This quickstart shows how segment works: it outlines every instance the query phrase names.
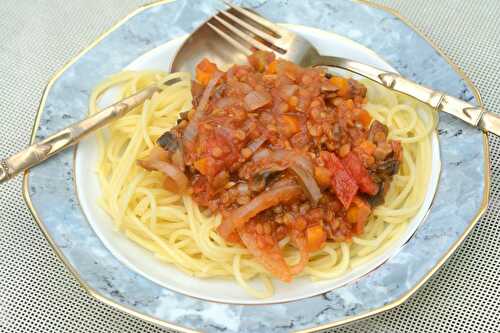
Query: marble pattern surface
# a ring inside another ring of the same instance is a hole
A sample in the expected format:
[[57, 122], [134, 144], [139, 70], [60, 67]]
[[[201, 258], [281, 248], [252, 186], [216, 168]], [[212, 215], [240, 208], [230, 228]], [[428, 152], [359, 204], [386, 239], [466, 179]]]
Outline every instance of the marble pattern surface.
[[[441, 157], [443, 165], [440, 183], [433, 206], [427, 219], [398, 254], [374, 271], [355, 282], [326, 294], [290, 303], [260, 306], [243, 306], [212, 303], [188, 297], [163, 288], [133, 272], [114, 258], [97, 237], [82, 214], [76, 198], [73, 180], [73, 151], [67, 151], [34, 169], [29, 174], [28, 189], [34, 208], [52, 240], [80, 278], [94, 291], [117, 303], [149, 316], [187, 328], [211, 332], [284, 332], [315, 327], [366, 313], [397, 300], [404, 295], [429, 273], [466, 230], [480, 208], [485, 186], [484, 174], [483, 133], [445, 115], [440, 115], [439, 130]], [[306, 25], [331, 31], [350, 38], [372, 49], [404, 75], [417, 81], [466, 100], [476, 102], [471, 90], [447, 62], [422, 38], [397, 18], [379, 9], [348, 0], [250, 0], [242, 3], [275, 21]], [[194, 29], [220, 6], [219, 1], [180, 0], [147, 9], [132, 17], [67, 69], [50, 88], [36, 134], [36, 141], [86, 116], [89, 95], [91, 88], [108, 75], [118, 71], [140, 55], [173, 38], [185, 35]]]

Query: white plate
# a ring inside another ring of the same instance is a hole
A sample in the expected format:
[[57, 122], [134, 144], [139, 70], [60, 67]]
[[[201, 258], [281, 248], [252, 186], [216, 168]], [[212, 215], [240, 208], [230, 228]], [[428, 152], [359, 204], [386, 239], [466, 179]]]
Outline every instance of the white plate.
[[[243, 304], [261, 304], [291, 301], [327, 292], [353, 281], [375, 269], [399, 250], [413, 234], [424, 219], [433, 199], [437, 186], [441, 167], [437, 134], [432, 135], [432, 172], [424, 203], [401, 238], [395, 242], [383, 254], [335, 279], [316, 282], [312, 282], [307, 278], [297, 278], [290, 285], [274, 279], [275, 293], [271, 298], [260, 300], [247, 295], [241, 287], [234, 281], [218, 279], [203, 279], [191, 277], [172, 266], [158, 261], [152, 254], [137, 245], [115, 230], [111, 219], [99, 206], [96, 200], [100, 195], [100, 187], [95, 168], [98, 158], [98, 151], [95, 137], [90, 137], [78, 145], [75, 163], [75, 173], [77, 192], [82, 209], [95, 232], [109, 250], [122, 262], [136, 272], [169, 289], [194, 297], [217, 302]], [[317, 29], [300, 26], [284, 25], [289, 29], [307, 38], [322, 54], [342, 56], [395, 72], [395, 70], [371, 50], [344, 37]], [[124, 69], [134, 70], [147, 69], [159, 69], [168, 70], [173, 57], [185, 38], [180, 38], [171, 41], [141, 56]]]

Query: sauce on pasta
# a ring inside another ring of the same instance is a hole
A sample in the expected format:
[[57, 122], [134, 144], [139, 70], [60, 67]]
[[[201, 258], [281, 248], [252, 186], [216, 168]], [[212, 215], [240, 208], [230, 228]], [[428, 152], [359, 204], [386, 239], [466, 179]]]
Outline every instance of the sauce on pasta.
[[[234, 65], [224, 72], [206, 58], [196, 66], [196, 82], [192, 84], [193, 106], [174, 127], [161, 136], [148, 158], [139, 160], [139, 164], [146, 169], [160, 171], [165, 175], [164, 188], [175, 193], [189, 193], [198, 205], [209, 209], [213, 214], [222, 213], [222, 222], [217, 229], [218, 234], [229, 242], [243, 245], [274, 276], [286, 282], [303, 271], [312, 253], [321, 249], [327, 241], [344, 242], [362, 234], [374, 206], [381, 203], [402, 160], [403, 151], [399, 140], [388, 139], [388, 127], [373, 119], [363, 106], [367, 103], [365, 86], [356, 80], [330, 75], [321, 69], [302, 68], [288, 61], [276, 59], [272, 53], [257, 51], [248, 57], [248, 65]], [[278, 243], [287, 237], [300, 252], [300, 261], [294, 265], [288, 265]]]
[[[199, 278], [222, 278], [235, 280], [250, 296], [265, 299], [273, 294], [273, 275], [285, 280], [298, 277], [309, 277], [312, 281], [337, 278], [385, 253], [402, 234], [421, 206], [426, 193], [432, 160], [430, 135], [436, 125], [436, 113], [426, 105], [367, 81], [358, 82], [340, 77], [332, 77], [319, 70], [302, 69], [261, 53], [250, 57], [250, 65], [235, 66], [224, 73], [208, 60], [198, 66], [196, 82], [186, 73], [168, 73], [157, 70], [125, 71], [117, 73], [96, 86], [90, 98], [90, 113], [98, 112], [99, 99], [109, 91], [118, 101], [148, 86], [157, 85], [160, 91], [147, 101], [97, 133], [100, 157], [96, 166], [102, 194], [97, 200], [110, 217], [116, 229], [132, 241], [150, 252], [159, 262], [173, 265], [185, 274]], [[350, 196], [342, 194], [343, 203], [332, 183], [334, 169], [348, 179], [354, 178], [357, 190], [348, 207], [344, 206]], [[372, 181], [354, 176], [350, 160], [355, 153]], [[255, 215], [239, 210], [259, 196], [267, 207]], [[220, 231], [234, 212], [233, 222], [236, 231], [227, 235]], [[217, 173], [205, 172], [204, 162], [196, 162], [206, 157], [214, 158], [206, 162], [216, 164]], [[213, 117], [215, 125], [212, 130], [198, 127]], [[161, 83], [179, 78], [177, 83], [167, 86]], [[275, 270], [280, 264], [286, 268], [284, 273]], [[196, 112], [204, 103], [206, 107], [202, 113]], [[264, 263], [265, 258], [274, 258], [271, 264]], [[215, 131], [219, 124], [228, 130]], [[202, 98], [209, 87], [209, 97]], [[186, 122], [178, 123], [179, 116]], [[266, 93], [272, 95], [269, 103]]]

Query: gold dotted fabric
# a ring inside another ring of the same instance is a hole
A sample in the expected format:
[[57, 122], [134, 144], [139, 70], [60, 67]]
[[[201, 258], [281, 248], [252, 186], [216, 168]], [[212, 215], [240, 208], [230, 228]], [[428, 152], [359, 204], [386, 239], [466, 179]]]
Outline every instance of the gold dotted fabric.
[[[44, 87], [55, 71], [119, 19], [146, 1], [136, 0], [21, 0], [0, 0], [0, 156], [5, 157], [24, 147], [29, 141], [35, 115]], [[53, 252], [32, 218], [22, 198], [21, 176], [0, 186], [0, 332], [42, 332], [46, 333], [65, 332], [164, 332], [168, 331], [125, 314], [93, 299], [84, 292]], [[500, 332], [500, 140], [490, 136], [492, 182], [490, 206], [486, 214], [461, 247], [431, 280], [403, 305], [379, 315], [332, 330], [334, 332]], [[496, 0], [478, 1], [440, 0], [379, 0], [375, 2], [394, 8], [413, 23], [463, 69], [479, 88], [488, 111], [500, 113], [500, 2]]]

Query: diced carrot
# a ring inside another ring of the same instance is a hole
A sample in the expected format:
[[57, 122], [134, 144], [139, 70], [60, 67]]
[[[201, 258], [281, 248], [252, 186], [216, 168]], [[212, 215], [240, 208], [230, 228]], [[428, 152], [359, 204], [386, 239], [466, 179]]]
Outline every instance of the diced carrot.
[[288, 105], [292, 108], [294, 108], [298, 105], [298, 101], [299, 101], [297, 96], [291, 96], [288, 101]]
[[325, 168], [327, 167], [316, 166], [314, 170], [315, 179], [321, 187], [326, 187], [330, 185], [332, 175], [329, 169]]
[[346, 218], [349, 223], [353, 224], [357, 223], [358, 219], [358, 214], [359, 208], [353, 205], [348, 209], [346, 214]]
[[335, 76], [330, 79], [330, 81], [331, 83], [338, 87], [337, 94], [338, 96], [342, 97], [346, 97], [349, 93], [350, 88], [349, 87], [348, 81], [344, 78], [336, 76]]
[[194, 162], [194, 166], [200, 173], [204, 175], [208, 175], [209, 169], [209, 161], [207, 157], [203, 158], [202, 158]]
[[286, 115], [282, 115], [284, 116], [280, 116], [280, 124], [281, 129], [285, 132], [284, 134], [289, 137], [296, 133], [300, 131], [300, 123], [297, 117]]
[[277, 62], [278, 64], [277, 60], [272, 61], [268, 66], [267, 69], [267, 73], [270, 74], [276, 74], [277, 72]]
[[216, 64], [211, 62], [206, 58], [205, 58], [195, 67], [200, 70], [206, 72], [214, 72], [218, 70], [217, 66]]
[[307, 249], [309, 252], [313, 252], [319, 250], [325, 242], [326, 240], [326, 233], [323, 228], [320, 224], [318, 224], [307, 228], [306, 232], [307, 238]]
[[367, 154], [372, 156], [376, 148], [376, 145], [370, 141], [369, 140], [365, 140], [360, 144], [360, 148]]
[[364, 227], [366, 223], [368, 220], [368, 218], [371, 213], [371, 208], [369, 204], [358, 196], [356, 196], [353, 200], [353, 204], [356, 209], [356, 219], [354, 228], [354, 232], [357, 236], [363, 233]]
[[203, 85], [207, 85], [211, 79], [213, 75], [218, 69], [216, 65], [208, 60], [209, 59], [204, 58], [196, 67], [196, 79], [199, 83]]
[[197, 71], [196, 76], [196, 80], [201, 84], [206, 86], [210, 81], [213, 73], [205, 72], [201, 71]]
[[360, 109], [360, 111], [358, 117], [358, 118], [362, 125], [366, 128], [368, 128], [372, 120], [371, 116], [370, 115], [366, 110]]

